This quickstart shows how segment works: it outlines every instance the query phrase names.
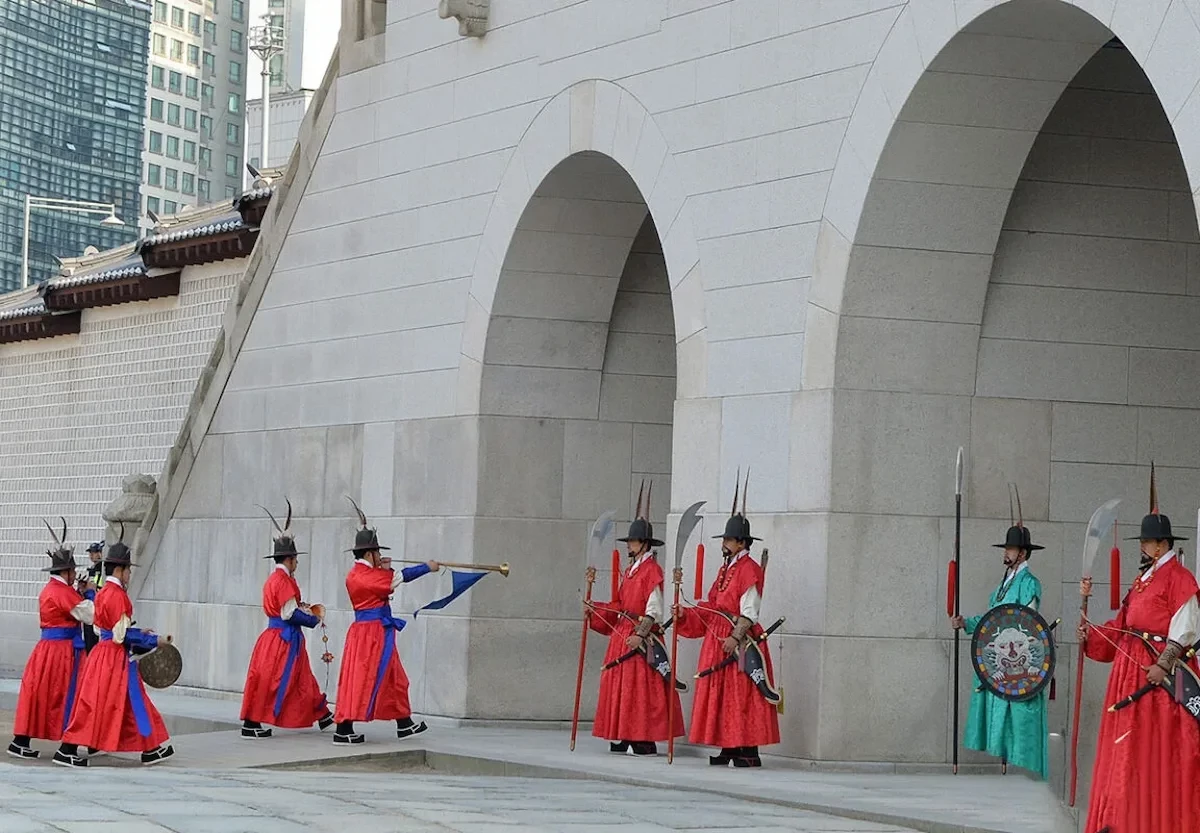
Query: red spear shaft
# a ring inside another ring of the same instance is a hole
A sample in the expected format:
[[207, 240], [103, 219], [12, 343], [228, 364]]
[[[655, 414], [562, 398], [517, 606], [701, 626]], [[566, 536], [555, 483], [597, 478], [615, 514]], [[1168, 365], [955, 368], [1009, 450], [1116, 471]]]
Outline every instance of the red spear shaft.
[[[590, 627], [591, 607], [584, 612], [574, 703], [570, 744], [570, 751], [574, 750], [576, 744], [585, 656], [588, 633]], [[596, 574], [595, 567], [588, 567], [586, 574], [587, 585], [586, 589], [585, 602], [591, 603], [592, 589]]]

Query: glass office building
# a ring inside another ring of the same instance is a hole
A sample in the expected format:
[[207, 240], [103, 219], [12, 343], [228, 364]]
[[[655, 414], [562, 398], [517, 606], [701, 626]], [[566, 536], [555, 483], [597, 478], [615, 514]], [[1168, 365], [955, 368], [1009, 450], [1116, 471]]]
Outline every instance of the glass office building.
[[113, 203], [125, 227], [100, 225], [103, 216], [35, 208], [30, 212], [29, 281], [31, 285], [58, 273], [55, 257], [77, 257], [90, 244], [102, 250], [137, 239], [151, 5], [137, 0], [0, 0], [0, 292], [20, 287], [25, 196]]

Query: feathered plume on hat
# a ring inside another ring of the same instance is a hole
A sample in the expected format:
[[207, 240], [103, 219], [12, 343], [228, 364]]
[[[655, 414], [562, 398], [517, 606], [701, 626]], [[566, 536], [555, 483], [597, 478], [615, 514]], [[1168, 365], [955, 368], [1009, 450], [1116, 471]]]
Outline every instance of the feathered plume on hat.
[[347, 499], [352, 503], [357, 514], [361, 527], [356, 534], [354, 547], [348, 551], [358, 554], [374, 550], [389, 550], [390, 548], [379, 544], [376, 528], [368, 528], [368, 521], [364, 513], [354, 499], [346, 495]]
[[111, 564], [119, 566], [135, 566], [131, 559], [131, 550], [123, 541], [125, 530], [124, 522], [120, 522], [119, 527], [119, 536], [118, 541], [110, 545], [108, 551], [103, 560], [104, 564]]
[[[750, 470], [748, 469], [744, 484], [741, 481], [740, 466], [735, 479], [735, 492], [731, 509], [731, 515], [727, 521], [723, 534], [713, 536], [714, 539], [730, 538], [749, 541], [757, 541], [762, 540], [751, 535], [750, 523], [746, 515], [749, 476]], [[740, 489], [742, 503], [740, 513], [738, 509], [739, 487]]]
[[[653, 485], [651, 481], [648, 491], [644, 478], [640, 485], [634, 519], [630, 526], [627, 537], [616, 539], [621, 542], [627, 542], [633, 540], [645, 541], [650, 547], [662, 546], [664, 542], [654, 537], [652, 524], [649, 519], [651, 495]], [[645, 494], [645, 506], [643, 510], [643, 494]]]
[[55, 548], [46, 552], [51, 560], [50, 567], [42, 568], [43, 572], [55, 573], [68, 571], [76, 567], [72, 548], [66, 545], [67, 533], [67, 523], [64, 517], [59, 516], [62, 521], [62, 529], [61, 538], [44, 518], [43, 522], [50, 533], [55, 544]]
[[271, 558], [277, 561], [290, 557], [294, 557], [305, 553], [297, 551], [294, 536], [290, 529], [293, 512], [290, 500], [285, 497], [285, 502], [287, 506], [287, 512], [285, 524], [281, 527], [270, 511], [265, 507], [258, 505], [268, 515], [279, 535], [274, 540], [274, 549], [271, 555], [265, 556], [263, 558]]
[[1188, 540], [1187, 537], [1173, 534], [1169, 517], [1160, 513], [1159, 509], [1154, 462], [1151, 460], [1149, 499], [1149, 513], [1143, 517], [1139, 537], [1127, 539], [1140, 541], [1155, 540], [1168, 540], [1173, 545], [1176, 540]]
[[[1023, 513], [1017, 485], [1009, 483], [1010, 511], [1010, 527], [1006, 534], [1005, 543], [992, 545], [998, 548], [1007, 548], [1011, 547], [1025, 550], [1029, 552], [1043, 549], [1043, 547], [1032, 543], [1030, 530], [1023, 524]], [[1014, 494], [1015, 498], [1016, 512], [1014, 516]]]

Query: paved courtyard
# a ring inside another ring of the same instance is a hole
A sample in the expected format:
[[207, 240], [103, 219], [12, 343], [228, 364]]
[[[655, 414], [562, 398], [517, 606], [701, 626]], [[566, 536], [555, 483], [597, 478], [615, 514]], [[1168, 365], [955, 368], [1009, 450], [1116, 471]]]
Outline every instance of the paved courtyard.
[[715, 830], [781, 833], [903, 833], [907, 828], [872, 824], [771, 805], [719, 797], [575, 780], [472, 777], [384, 773], [340, 774], [241, 770], [225, 772], [167, 769], [122, 771], [120, 781], [106, 791], [100, 769], [84, 773], [0, 764], [0, 830], [4, 833], [324, 833], [341, 830], [356, 833], [533, 833], [599, 833], [616, 825], [624, 833]]

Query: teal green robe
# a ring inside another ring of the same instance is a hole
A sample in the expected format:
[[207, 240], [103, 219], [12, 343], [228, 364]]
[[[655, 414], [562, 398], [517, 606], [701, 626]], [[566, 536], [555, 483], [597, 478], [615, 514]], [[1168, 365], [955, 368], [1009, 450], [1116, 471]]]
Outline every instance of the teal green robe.
[[[1034, 698], [1021, 702], [1007, 701], [987, 691], [973, 691], [963, 743], [966, 748], [985, 752], [996, 757], [1006, 758], [1008, 763], [1039, 774], [1046, 780], [1049, 772], [1048, 749], [1047, 686]], [[999, 605], [1015, 603], [1039, 610], [1042, 591], [1041, 582], [1025, 566], [1006, 588], [1000, 586], [991, 594], [989, 610]], [[965, 617], [965, 632], [969, 635], [973, 633], [982, 616]], [[974, 690], [979, 688], [978, 679], [972, 675], [971, 682]]]

